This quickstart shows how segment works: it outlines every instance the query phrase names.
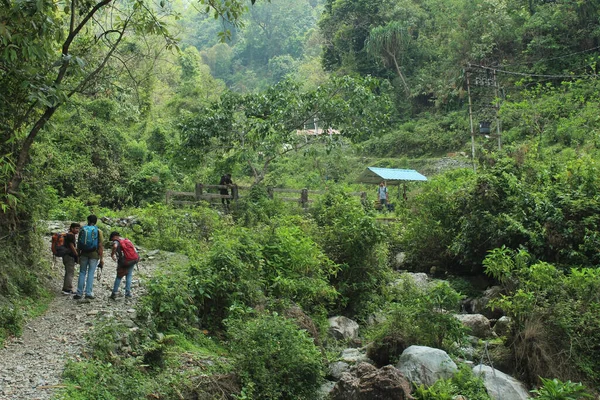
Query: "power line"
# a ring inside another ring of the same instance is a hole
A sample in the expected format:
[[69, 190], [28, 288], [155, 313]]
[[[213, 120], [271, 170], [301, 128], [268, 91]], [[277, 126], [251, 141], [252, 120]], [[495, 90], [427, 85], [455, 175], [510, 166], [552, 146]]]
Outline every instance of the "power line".
[[585, 53], [600, 49], [600, 45], [595, 47], [575, 52], [570, 53], [555, 57], [551, 58], [542, 59], [526, 62], [515, 63], [513, 64], [507, 64], [511, 66], [515, 66], [531, 64], [539, 62], [547, 62], [570, 57], [576, 55]]
[[481, 69], [509, 75], [521, 76], [526, 77], [549, 78], [553, 79], [554, 78], [567, 78], [571, 79], [578, 78], [588, 78], [597, 77], [596, 73], [593, 75], [587, 74], [589, 75], [560, 75], [538, 74], [531, 74], [519, 72], [510, 71], [501, 69], [477, 65], [468, 64], [468, 68], [477, 68]]

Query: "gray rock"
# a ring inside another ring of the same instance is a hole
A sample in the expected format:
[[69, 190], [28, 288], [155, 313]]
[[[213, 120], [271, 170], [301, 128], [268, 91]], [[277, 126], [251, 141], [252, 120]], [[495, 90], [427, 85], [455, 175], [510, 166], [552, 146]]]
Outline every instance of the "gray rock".
[[338, 380], [339, 380], [344, 372], [348, 372], [351, 366], [347, 363], [342, 361], [338, 361], [333, 363], [329, 364], [328, 373], [328, 377], [330, 377], [337, 381]]
[[390, 399], [405, 400], [412, 399], [410, 394], [411, 390], [410, 384], [404, 377], [399, 370], [390, 365], [385, 366], [379, 369], [367, 363], [361, 363], [352, 368], [350, 372], [345, 372], [330, 393], [331, 400], [359, 400]]
[[481, 364], [473, 367], [474, 374], [479, 375], [483, 378], [486, 389], [488, 393], [493, 400], [522, 400], [530, 398], [529, 393], [523, 384], [514, 378], [500, 371]]
[[499, 319], [496, 322], [493, 328], [494, 333], [495, 333], [499, 336], [506, 336], [510, 331], [510, 327], [511, 321], [510, 317], [504, 316]]
[[493, 336], [493, 331], [492, 331], [490, 322], [484, 315], [478, 314], [456, 314], [455, 317], [466, 327], [470, 329], [473, 335], [479, 338], [488, 338]]
[[359, 325], [354, 321], [346, 317], [342, 316], [336, 316], [328, 319], [329, 325], [329, 333], [336, 339], [341, 340], [356, 339], [358, 336]]
[[319, 400], [323, 400], [328, 399], [330, 394], [334, 387], [336, 383], [337, 382], [329, 381], [325, 381], [320, 387], [318, 391], [317, 398]]
[[402, 354], [397, 365], [397, 367], [409, 381], [414, 382], [418, 385], [422, 384], [428, 387], [434, 384], [438, 379], [446, 379], [452, 377], [458, 370], [456, 365], [445, 351], [424, 346], [409, 346]]
[[357, 363], [363, 361], [368, 363], [368, 359], [365, 352], [359, 349], [353, 348], [347, 348], [349, 349], [344, 349], [341, 354], [340, 357], [343, 361], [351, 363]]

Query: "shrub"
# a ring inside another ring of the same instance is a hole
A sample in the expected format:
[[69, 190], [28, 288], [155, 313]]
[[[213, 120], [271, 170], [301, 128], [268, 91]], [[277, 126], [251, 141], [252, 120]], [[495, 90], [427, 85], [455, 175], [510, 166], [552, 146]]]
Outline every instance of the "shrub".
[[[596, 344], [600, 339], [600, 305], [597, 300], [597, 294], [600, 290], [600, 271], [596, 268], [574, 268], [566, 272], [549, 263], [536, 261], [523, 250], [516, 252], [506, 248], [499, 248], [490, 252], [484, 263], [487, 273], [499, 279], [505, 287], [506, 295], [499, 299], [493, 301], [492, 305], [501, 308], [514, 322], [513, 336], [509, 338], [515, 361], [530, 382], [535, 383], [542, 376], [552, 376], [561, 379], [577, 379], [597, 385], [600, 380], [600, 356]], [[568, 355], [564, 353], [563, 348], [570, 348]]]
[[249, 398], [260, 399], [305, 399], [310, 400], [317, 398], [317, 394], [323, 375], [323, 365], [320, 351], [304, 331], [298, 329], [294, 323], [276, 314], [263, 315], [248, 321], [236, 321], [232, 323], [228, 330], [235, 359], [236, 370], [240, 373], [244, 387], [243, 391]]
[[[460, 322], [452, 315], [458, 309], [461, 296], [446, 283], [442, 282], [429, 289], [425, 290], [418, 288], [408, 276], [391, 289], [388, 295], [390, 303], [387, 310], [387, 319], [373, 332], [373, 339], [376, 346], [387, 348], [391, 351], [387, 358], [389, 362], [394, 363], [405, 348], [411, 345], [421, 345], [452, 350], [454, 343], [463, 341], [466, 333]], [[379, 358], [386, 359], [385, 355]]]
[[166, 265], [157, 273], [153, 277], [147, 284], [147, 295], [141, 298], [140, 307], [140, 315], [150, 316], [149, 320], [153, 323], [156, 329], [160, 331], [175, 331], [188, 332], [198, 325], [197, 308], [194, 303], [192, 287], [192, 282], [189, 278], [189, 267], [181, 265]]
[[312, 239], [290, 221], [288, 225], [280, 226], [275, 228], [263, 248], [265, 278], [266, 282], [266, 294], [271, 297], [288, 299], [301, 306], [303, 310], [310, 312], [324, 309], [335, 300], [339, 293], [330, 285], [329, 280], [338, 272], [338, 266], [326, 256]]
[[219, 232], [212, 237], [212, 246], [204, 255], [196, 257], [192, 260], [189, 279], [191, 284], [195, 302], [201, 316], [203, 325], [210, 328], [220, 328], [223, 319], [227, 318], [231, 305], [253, 306], [264, 301], [264, 280], [263, 271], [264, 261], [261, 245], [257, 240], [261, 235], [256, 230], [252, 231], [245, 228], [238, 228]]
[[532, 390], [531, 392], [537, 394], [536, 398], [540, 400], [580, 400], [586, 398], [593, 398], [593, 396], [586, 392], [585, 387], [580, 383], [576, 383], [569, 381], [563, 382], [557, 379], [547, 379], [541, 378], [543, 386], [541, 388]]
[[188, 254], [194, 254], [198, 248], [205, 244], [216, 229], [228, 225], [227, 221], [220, 219], [217, 212], [207, 207], [199, 206], [195, 208], [175, 208], [162, 204], [156, 203], [139, 209], [129, 210], [136, 215], [138, 226], [134, 226], [131, 233], [136, 243], [151, 248]]
[[482, 378], [475, 376], [469, 366], [465, 365], [460, 365], [459, 370], [451, 379], [440, 379], [435, 384], [428, 388], [426, 388], [422, 385], [415, 390], [414, 396], [416, 400], [454, 400], [458, 394], [470, 400], [489, 400], [491, 399], [486, 390]]
[[388, 281], [391, 270], [387, 264], [387, 249], [383, 232], [371, 211], [367, 211], [357, 198], [348, 195], [338, 188], [333, 188], [314, 207], [313, 214], [317, 227], [313, 235], [328, 256], [336, 263], [340, 265], [340, 270], [332, 282], [341, 295], [340, 308], [345, 308], [348, 313], [355, 314], [359, 312], [368, 313], [369, 302], [376, 302], [380, 287]]
[[281, 214], [284, 208], [282, 202], [269, 198], [266, 187], [262, 185], [253, 185], [250, 190], [247, 196], [242, 197], [232, 205], [232, 214], [237, 224], [242, 226], [249, 227], [256, 226], [260, 224], [267, 224], [277, 215]]

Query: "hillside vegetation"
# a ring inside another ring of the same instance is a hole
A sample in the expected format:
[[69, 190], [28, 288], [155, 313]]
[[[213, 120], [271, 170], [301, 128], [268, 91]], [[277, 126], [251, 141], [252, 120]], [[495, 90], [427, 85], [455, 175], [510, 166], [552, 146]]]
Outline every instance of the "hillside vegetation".
[[[514, 321], [510, 331], [502, 340], [502, 364], [532, 388], [546, 388], [553, 383], [582, 382], [592, 393], [600, 387], [600, 252], [600, 135], [598, 62], [600, 58], [600, 0], [379, 0], [163, 1], [3, 0], [0, 13], [0, 341], [20, 333], [25, 319], [35, 315], [51, 295], [44, 284], [50, 268], [40, 255], [40, 220], [84, 221], [91, 212], [101, 217], [134, 216], [139, 223], [121, 234], [146, 247], [185, 254], [190, 263], [163, 270], [148, 285], [148, 295], [140, 303], [140, 329], [128, 354], [113, 354], [106, 343], [119, 336], [111, 326], [101, 330], [87, 359], [66, 368], [64, 398], [192, 398], [222, 393], [242, 399], [314, 398], [337, 344], [326, 336], [328, 316], [344, 315], [367, 325], [374, 315], [387, 315], [387, 322], [370, 327], [363, 340], [435, 346], [454, 354], [465, 335], [455, 321], [436, 310], [459, 311], [461, 298], [479, 295], [475, 282], [501, 286], [503, 295], [495, 305]], [[408, 183], [406, 201], [392, 190], [395, 211], [383, 214], [374, 209], [375, 187], [356, 183], [361, 172], [368, 166], [417, 169], [429, 176], [426, 183]], [[251, 188], [227, 209], [218, 202], [179, 207], [164, 203], [167, 190], [194, 191], [196, 183], [217, 184], [224, 173], [232, 173], [234, 183]], [[399, 269], [427, 273], [450, 282], [414, 301], [392, 285]], [[268, 187], [325, 190], [307, 209], [269, 197]], [[340, 134], [300, 135], [296, 131], [318, 128]], [[87, 385], [98, 374], [111, 377], [108, 385]], [[479, 122], [490, 122], [490, 133], [480, 135]], [[348, 194], [366, 190], [367, 202]], [[420, 399], [435, 395], [421, 388]], [[540, 390], [540, 398], [559, 399]]]

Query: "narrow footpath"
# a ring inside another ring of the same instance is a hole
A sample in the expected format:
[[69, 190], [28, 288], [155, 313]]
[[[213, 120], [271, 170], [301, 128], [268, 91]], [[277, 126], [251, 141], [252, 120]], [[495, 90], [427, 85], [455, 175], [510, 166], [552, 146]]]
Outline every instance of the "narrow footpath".
[[[50, 399], [61, 386], [61, 377], [67, 361], [78, 359], [86, 343], [86, 336], [93, 328], [96, 318], [101, 316], [121, 320], [132, 329], [137, 329], [134, 322], [136, 301], [144, 294], [144, 283], [156, 268], [152, 260], [157, 251], [147, 253], [140, 251], [142, 259], [134, 273], [132, 286], [133, 298], [128, 300], [121, 296], [115, 300], [109, 298], [116, 273], [116, 264], [107, 253], [104, 258], [105, 264], [100, 280], [96, 279], [93, 291], [95, 296], [95, 300], [74, 300], [72, 295], [65, 295], [61, 293], [64, 268], [61, 259], [56, 259], [56, 263], [53, 267], [51, 289], [56, 295], [43, 315], [28, 322], [25, 326], [21, 337], [8, 339], [5, 343], [4, 348], [0, 348], [0, 400], [41, 400]], [[76, 264], [74, 283], [76, 287], [78, 273], [78, 266]], [[50, 247], [48, 237], [45, 241], [48, 251]], [[121, 294], [124, 290], [124, 279], [121, 285]]]

